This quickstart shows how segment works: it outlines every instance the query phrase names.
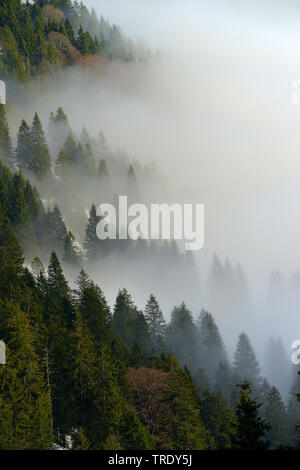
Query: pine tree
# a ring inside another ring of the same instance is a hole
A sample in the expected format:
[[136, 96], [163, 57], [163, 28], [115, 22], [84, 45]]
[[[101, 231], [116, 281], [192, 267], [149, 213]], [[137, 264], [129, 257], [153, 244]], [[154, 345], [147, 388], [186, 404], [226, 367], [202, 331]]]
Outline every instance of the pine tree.
[[148, 324], [152, 342], [155, 348], [158, 352], [162, 352], [165, 348], [164, 344], [166, 332], [166, 323], [163, 316], [162, 312], [155, 296], [151, 294], [145, 308], [145, 316]]
[[84, 248], [86, 252], [87, 259], [93, 261], [91, 260], [96, 260], [99, 256], [101, 252], [101, 242], [97, 235], [96, 229], [98, 224], [101, 219], [97, 214], [96, 208], [94, 204], [92, 204], [89, 214], [89, 218], [86, 229], [86, 235], [85, 239]]
[[56, 175], [60, 177], [64, 180], [64, 182], [72, 175], [71, 170], [72, 172], [72, 167], [70, 159], [64, 150], [62, 149], [59, 153], [59, 154], [56, 161], [55, 170]]
[[2, 28], [1, 35], [1, 47], [2, 51], [1, 64], [2, 71], [7, 78], [11, 77], [17, 80], [25, 80], [26, 76], [25, 72], [20, 55], [17, 42], [9, 26], [7, 24]]
[[200, 415], [204, 425], [210, 432], [214, 439], [217, 449], [222, 450], [231, 448], [231, 436], [234, 431], [235, 415], [224, 395], [220, 392], [216, 394], [207, 390], [203, 392], [200, 403], [201, 410]]
[[112, 319], [110, 309], [102, 291], [95, 283], [90, 280], [84, 270], [81, 270], [80, 275], [76, 282], [79, 288], [76, 292], [78, 299], [78, 308], [84, 319], [87, 323], [87, 325], [92, 334], [93, 340], [95, 345], [101, 345], [103, 341], [104, 341], [111, 337], [110, 328]]
[[215, 381], [218, 364], [222, 361], [226, 361], [226, 357], [227, 357], [224, 345], [218, 328], [214, 320], [212, 315], [204, 310], [202, 310], [198, 319], [199, 337], [199, 348], [200, 356], [203, 366], [203, 368], [211, 384], [213, 385]]
[[126, 289], [122, 289], [124, 290], [120, 290], [116, 299], [113, 316], [113, 330], [122, 343], [129, 347], [132, 347], [135, 341], [135, 327], [136, 315], [137, 311], [131, 296]]
[[65, 244], [68, 232], [65, 224], [59, 209], [55, 204], [53, 211], [49, 210], [46, 217], [46, 221], [47, 235], [46, 244], [59, 253], [59, 255], [64, 253]]
[[272, 387], [267, 398], [267, 403], [265, 408], [264, 419], [270, 424], [271, 428], [266, 434], [266, 438], [270, 443], [271, 448], [275, 449], [281, 446], [288, 446], [290, 442], [289, 441], [289, 421], [288, 416], [285, 405], [281, 397], [280, 392], [275, 388], [277, 387]]
[[24, 259], [21, 247], [15, 235], [9, 220], [5, 220], [0, 229], [0, 257], [1, 261], [0, 266], [0, 294], [2, 298], [7, 298], [10, 300], [14, 299], [19, 300], [22, 294], [23, 280], [22, 282], [23, 265]]
[[7, 348], [7, 364], [0, 371], [0, 449], [13, 449], [18, 450], [31, 449], [42, 450], [51, 449], [53, 442], [50, 419], [51, 413], [51, 404], [49, 394], [39, 364], [39, 359], [36, 353], [30, 325], [27, 317], [16, 304], [9, 303], [4, 307], [9, 313], [7, 320], [7, 335], [5, 339]]
[[64, 446], [66, 445], [66, 437], [71, 430], [74, 419], [74, 384], [75, 352], [75, 339], [73, 326], [75, 317], [70, 288], [64, 276], [60, 262], [56, 254], [52, 253], [48, 267], [47, 294], [44, 302], [45, 308], [45, 318], [47, 326], [47, 337], [45, 346], [46, 354], [46, 360], [49, 370], [48, 382], [53, 404], [54, 431], [59, 442]]
[[216, 377], [214, 390], [217, 392], [222, 392], [225, 397], [231, 402], [233, 397], [232, 395], [234, 390], [234, 386], [236, 385], [233, 371], [228, 361], [219, 361], [218, 368], [216, 372]]
[[68, 264], [72, 266], [78, 267], [80, 263], [80, 255], [79, 250], [76, 239], [70, 230], [69, 230], [66, 237], [64, 245], [64, 250], [63, 261]]
[[10, 165], [12, 165], [13, 161], [12, 160], [12, 145], [10, 136], [9, 127], [7, 121], [5, 105], [4, 104], [0, 104], [0, 156], [3, 160], [4, 161]]
[[36, 176], [41, 177], [46, 177], [50, 175], [51, 170], [50, 155], [45, 136], [42, 126], [41, 122], [37, 113], [36, 112], [31, 126], [32, 151], [32, 158], [29, 170], [33, 172]]
[[257, 362], [255, 353], [247, 336], [245, 333], [241, 333], [239, 336], [238, 342], [234, 358], [234, 372], [240, 380], [248, 379], [253, 385], [255, 387], [259, 385], [261, 381], [260, 372], [260, 368], [258, 362]]
[[289, 390], [289, 385], [291, 381], [291, 370], [289, 362], [286, 351], [280, 338], [271, 337], [267, 345], [265, 357], [265, 362], [264, 366], [268, 374], [269, 381], [279, 389], [282, 395], [286, 398], [288, 394]]
[[167, 337], [166, 342], [169, 349], [176, 357], [181, 365], [186, 365], [190, 368], [196, 367], [197, 345], [197, 330], [193, 320], [191, 312], [187, 308], [184, 302], [179, 306], [173, 309], [171, 316], [171, 321], [168, 326], [167, 331]]
[[173, 392], [173, 401], [172, 406], [174, 417], [171, 422], [172, 428], [171, 435], [174, 442], [174, 449], [183, 450], [195, 450], [212, 449], [214, 446], [214, 442], [209, 432], [204, 426], [200, 416], [200, 408], [198, 404], [199, 397], [196, 389], [189, 372], [187, 369], [181, 370], [174, 360], [170, 371], [171, 379], [171, 388]]
[[299, 446], [300, 438], [300, 398], [299, 400], [300, 394], [300, 382], [299, 367], [294, 365], [292, 371], [292, 384], [290, 392], [290, 398], [288, 404], [288, 413], [290, 422], [290, 426], [291, 444], [294, 446]]
[[25, 120], [22, 120], [21, 124], [19, 128], [17, 139], [16, 158], [17, 163], [20, 169], [25, 172], [31, 171], [32, 167], [33, 149], [33, 143], [30, 129]]
[[237, 421], [234, 425], [235, 431], [232, 435], [231, 440], [233, 449], [252, 451], [255, 450], [264, 450], [269, 447], [269, 443], [264, 439], [266, 434], [270, 427], [260, 416], [259, 411], [260, 405], [255, 400], [251, 399], [251, 395], [252, 391], [249, 382], [245, 381], [239, 385], [239, 401], [236, 406], [236, 415]]

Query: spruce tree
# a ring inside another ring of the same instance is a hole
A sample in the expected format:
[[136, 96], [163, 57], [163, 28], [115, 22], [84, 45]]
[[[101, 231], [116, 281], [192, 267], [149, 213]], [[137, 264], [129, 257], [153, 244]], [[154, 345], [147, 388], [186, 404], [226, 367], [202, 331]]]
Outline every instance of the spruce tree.
[[33, 142], [30, 129], [25, 120], [22, 120], [21, 124], [19, 128], [17, 139], [16, 158], [17, 163], [20, 169], [25, 173], [32, 170], [33, 164]]
[[7, 303], [4, 307], [9, 313], [7, 320], [7, 335], [5, 339], [7, 350], [7, 362], [5, 367], [0, 368], [0, 449], [24, 450], [29, 449], [42, 450], [51, 449], [53, 442], [53, 437], [51, 427], [51, 405], [49, 393], [46, 386], [40, 366], [40, 362], [35, 350], [34, 341], [27, 315], [15, 304]]
[[219, 392], [216, 394], [207, 390], [202, 393], [200, 404], [201, 410], [200, 415], [204, 425], [210, 432], [214, 439], [216, 445], [216, 449], [222, 450], [231, 448], [231, 436], [234, 431], [235, 415], [229, 403], [226, 399], [223, 394]]
[[260, 370], [259, 364], [258, 364], [254, 350], [251, 345], [250, 341], [248, 337], [245, 333], [240, 333], [234, 358], [234, 372], [240, 380], [248, 379], [253, 385], [255, 387], [259, 385], [261, 381]]
[[44, 132], [42, 126], [41, 122], [37, 113], [35, 113], [31, 128], [32, 150], [32, 157], [30, 166], [29, 170], [33, 172], [36, 176], [41, 177], [46, 177], [50, 175], [51, 169], [51, 164], [50, 155]]
[[166, 323], [164, 319], [163, 314], [155, 296], [151, 294], [148, 300], [147, 304], [145, 308], [145, 316], [148, 324], [152, 342], [153, 345], [158, 352], [162, 352], [166, 346], [164, 344], [166, 332]]
[[96, 208], [93, 203], [90, 209], [88, 222], [86, 228], [86, 235], [85, 239], [84, 248], [86, 252], [86, 256], [88, 260], [92, 261], [97, 259], [101, 253], [101, 242], [97, 235], [96, 229], [98, 224], [101, 219], [97, 214]]
[[202, 366], [212, 386], [215, 382], [217, 369], [220, 361], [226, 361], [227, 356], [221, 335], [212, 315], [208, 311], [202, 310], [198, 320], [199, 336], [199, 350]]
[[281, 446], [284, 447], [289, 445], [290, 441], [289, 437], [289, 433], [290, 429], [288, 416], [285, 405], [282, 399], [279, 391], [273, 386], [270, 391], [268, 396], [264, 414], [264, 419], [270, 424], [271, 428], [267, 433], [266, 438], [270, 443], [271, 448], [275, 449]]
[[10, 135], [9, 128], [6, 115], [6, 109], [4, 104], [0, 104], [0, 156], [3, 160], [4, 161], [10, 165], [12, 165], [13, 161], [12, 150], [12, 145]]
[[234, 374], [231, 366], [228, 361], [220, 361], [216, 373], [216, 377], [214, 390], [217, 392], [222, 392], [225, 397], [231, 402], [233, 396], [234, 386], [236, 385], [235, 380]]
[[169, 349], [175, 356], [182, 366], [186, 365], [190, 368], [195, 368], [197, 364], [197, 329], [194, 323], [191, 312], [187, 308], [184, 302], [180, 306], [173, 309], [170, 322], [167, 329], [167, 335], [166, 342]]
[[78, 267], [80, 263], [80, 255], [79, 250], [76, 239], [70, 230], [69, 230], [66, 236], [64, 246], [64, 250], [63, 261], [69, 265], [71, 266]]
[[231, 437], [232, 448], [234, 449], [247, 451], [264, 450], [269, 447], [269, 443], [265, 440], [265, 436], [270, 427], [260, 416], [259, 410], [260, 406], [251, 396], [252, 391], [249, 382], [246, 380], [239, 385], [239, 400], [236, 406], [236, 416], [237, 422], [233, 423], [235, 431], [233, 433]]
[[49, 263], [48, 269], [47, 290], [46, 297], [44, 301], [45, 309], [45, 318], [47, 326], [47, 335], [45, 347], [45, 360], [48, 365], [49, 372], [48, 377], [49, 388], [51, 392], [53, 407], [53, 425], [57, 440], [61, 445], [66, 446], [66, 437], [71, 431], [74, 420], [74, 385], [75, 351], [74, 318], [75, 318], [71, 292], [62, 270], [62, 267], [56, 254], [52, 253]]
[[113, 330], [122, 343], [129, 347], [132, 347], [135, 341], [135, 324], [137, 311], [131, 296], [126, 289], [122, 289], [124, 290], [120, 290], [116, 299], [113, 316]]
[[5, 24], [1, 31], [1, 46], [3, 53], [2, 52], [1, 63], [2, 73], [8, 78], [13, 78], [17, 80], [25, 80], [26, 76], [24, 68], [18, 48], [17, 42], [8, 24]]

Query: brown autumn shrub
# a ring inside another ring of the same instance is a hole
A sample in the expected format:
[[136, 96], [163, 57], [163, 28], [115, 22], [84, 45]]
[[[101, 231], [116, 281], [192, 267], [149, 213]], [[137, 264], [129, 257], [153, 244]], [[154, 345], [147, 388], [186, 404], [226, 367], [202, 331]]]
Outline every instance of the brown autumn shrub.
[[62, 11], [55, 8], [54, 6], [50, 5], [45, 5], [42, 9], [42, 13], [46, 22], [48, 22], [50, 19], [55, 21], [55, 22], [59, 24], [60, 23], [64, 20], [65, 17], [63, 12]]

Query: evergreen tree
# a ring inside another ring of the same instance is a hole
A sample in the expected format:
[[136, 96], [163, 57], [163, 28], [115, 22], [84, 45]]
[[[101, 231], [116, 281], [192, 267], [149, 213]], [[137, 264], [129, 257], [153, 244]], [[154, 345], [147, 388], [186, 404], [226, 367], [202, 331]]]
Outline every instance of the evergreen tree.
[[155, 296], [151, 294], [145, 308], [145, 316], [148, 324], [152, 342], [155, 348], [158, 352], [162, 352], [164, 349], [164, 344], [166, 332], [166, 323], [163, 316], [162, 312]]
[[216, 394], [207, 390], [203, 392], [200, 403], [201, 411], [200, 415], [204, 425], [210, 432], [214, 439], [217, 449], [222, 450], [231, 448], [231, 436], [234, 431], [235, 416], [234, 413], [225, 397], [220, 392]]
[[1, 51], [2, 49], [1, 66], [2, 72], [6, 78], [12, 77], [17, 80], [25, 80], [26, 76], [24, 68], [18, 48], [17, 42], [8, 24], [5, 24], [1, 31]]
[[270, 424], [271, 428], [266, 435], [266, 439], [270, 442], [271, 448], [275, 449], [281, 446], [289, 446], [289, 421], [288, 416], [285, 405], [281, 397], [279, 392], [276, 387], [272, 387], [269, 393], [266, 406], [265, 408], [264, 419]]
[[234, 425], [235, 431], [232, 435], [231, 440], [233, 449], [244, 450], [264, 450], [268, 448], [269, 444], [265, 439], [266, 432], [270, 429], [270, 426], [260, 417], [259, 412], [260, 405], [255, 400], [251, 399], [251, 395], [252, 391], [249, 382], [245, 381], [239, 385], [239, 401], [236, 406], [236, 415], [237, 421]]
[[290, 428], [291, 444], [294, 446], [299, 446], [300, 438], [300, 427], [299, 429], [300, 421], [300, 402], [299, 398], [300, 388], [300, 376], [298, 371], [299, 367], [294, 365], [292, 371], [292, 384], [290, 392], [290, 398], [288, 404], [288, 412], [290, 423]]
[[98, 224], [101, 219], [97, 214], [96, 208], [94, 204], [92, 204], [89, 214], [88, 222], [86, 228], [86, 235], [85, 239], [84, 248], [86, 252], [87, 259], [93, 261], [91, 260], [96, 260], [99, 256], [101, 252], [101, 242], [97, 235], [96, 229]]
[[124, 290], [120, 290], [116, 299], [113, 316], [113, 330], [118, 338], [128, 347], [132, 347], [135, 341], [135, 324], [137, 312], [136, 308], [134, 304], [131, 296], [126, 289], [122, 289]]
[[72, 167], [70, 159], [64, 150], [62, 149], [59, 153], [59, 154], [56, 161], [55, 170], [56, 175], [60, 177], [65, 181], [73, 174], [71, 173]]
[[197, 330], [190, 311], [189, 311], [184, 302], [178, 307], [174, 308], [171, 315], [171, 321], [168, 326], [167, 331], [167, 337], [166, 342], [170, 350], [176, 357], [181, 365], [186, 365], [190, 368], [195, 367], [196, 363]]
[[47, 232], [46, 245], [49, 246], [49, 245], [54, 249], [60, 254], [63, 254], [68, 233], [68, 231], [61, 215], [59, 208], [55, 205], [53, 210], [49, 210], [46, 216], [46, 226]]
[[6, 219], [0, 228], [0, 257], [1, 261], [0, 266], [0, 294], [2, 298], [7, 298], [10, 300], [20, 300], [22, 295], [23, 279], [22, 281], [23, 265], [24, 259], [21, 247], [15, 235], [12, 227], [9, 221]]
[[36, 176], [41, 177], [46, 177], [50, 175], [51, 170], [50, 155], [45, 136], [42, 126], [41, 122], [37, 113], [35, 113], [31, 129], [32, 149], [32, 158], [30, 164], [29, 170], [33, 172]]
[[199, 336], [199, 347], [200, 355], [204, 370], [211, 384], [213, 385], [215, 381], [218, 364], [222, 361], [226, 361], [227, 356], [223, 342], [217, 326], [212, 315], [204, 310], [202, 310], [198, 320]]
[[47, 375], [48, 382], [53, 404], [53, 411], [54, 431], [59, 442], [64, 446], [66, 445], [66, 437], [71, 430], [74, 419], [74, 374], [75, 362], [75, 339], [73, 331], [74, 317], [74, 310], [72, 300], [71, 292], [63, 273], [61, 265], [56, 254], [52, 253], [48, 267], [47, 294], [45, 300], [45, 318], [47, 326], [47, 337], [45, 347], [46, 354], [45, 359], [49, 372]]
[[77, 244], [76, 239], [70, 230], [69, 230], [66, 236], [66, 237], [64, 245], [64, 250], [63, 261], [68, 264], [73, 266], [78, 267], [80, 262], [80, 258], [79, 249]]
[[214, 388], [216, 392], [220, 392], [231, 402], [233, 397], [234, 385], [236, 385], [235, 380], [234, 374], [232, 370], [231, 366], [228, 361], [220, 361], [216, 373], [215, 387]]
[[265, 369], [268, 374], [269, 381], [279, 389], [283, 397], [287, 397], [289, 391], [289, 387], [291, 380], [291, 370], [288, 358], [284, 347], [282, 342], [280, 338], [271, 337], [268, 343], [266, 348], [265, 359]]
[[10, 312], [7, 319], [7, 334], [5, 338], [7, 354], [7, 363], [5, 367], [0, 368], [0, 449], [22, 450], [29, 449], [43, 450], [51, 449], [53, 442], [53, 437], [51, 429], [51, 404], [49, 394], [39, 364], [39, 359], [36, 353], [30, 325], [27, 317], [16, 304], [8, 303], [0, 308]]
[[237, 377], [241, 380], [248, 379], [255, 387], [259, 385], [261, 381], [260, 372], [260, 368], [258, 362], [257, 362], [255, 353], [247, 336], [245, 333], [241, 333], [239, 337], [237, 346], [234, 358], [234, 371]]
[[4, 104], [0, 104], [0, 156], [3, 160], [4, 161], [9, 164], [12, 165], [12, 145], [10, 136], [9, 127], [7, 121], [5, 105]]
[[25, 120], [22, 120], [21, 124], [19, 128], [17, 139], [16, 158], [17, 163], [21, 171], [27, 172], [32, 169], [33, 147], [33, 143], [30, 129]]

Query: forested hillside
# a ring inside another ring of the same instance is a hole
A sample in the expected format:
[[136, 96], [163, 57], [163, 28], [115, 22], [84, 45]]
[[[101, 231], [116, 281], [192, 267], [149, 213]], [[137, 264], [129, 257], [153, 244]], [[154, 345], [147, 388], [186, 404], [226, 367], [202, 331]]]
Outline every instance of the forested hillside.
[[[102, 131], [95, 137], [84, 127], [79, 135], [73, 130], [62, 106], [52, 112], [47, 123], [43, 123], [37, 111], [29, 123], [25, 119], [17, 123], [18, 132], [15, 136], [9, 128], [5, 106], [0, 104], [0, 338], [6, 344], [6, 365], [0, 365], [0, 450], [50, 449], [97, 450], [228, 450], [299, 449], [300, 401], [300, 378], [296, 365], [292, 369], [292, 384], [283, 383], [289, 390], [288, 398], [282, 396], [278, 388], [264, 377], [256, 353], [246, 331], [239, 335], [232, 361], [213, 313], [201, 308], [200, 297], [197, 318], [193, 316], [187, 300], [191, 294], [200, 292], [198, 274], [193, 256], [182, 252], [174, 241], [169, 242], [138, 240], [99, 240], [95, 232], [99, 218], [95, 208], [103, 201], [116, 204], [118, 194], [126, 194], [129, 201], [147, 202], [161, 181], [155, 169], [131, 158], [125, 152], [112, 150]], [[71, 66], [91, 56], [113, 61], [133, 61], [147, 58], [146, 49], [125, 38], [119, 29], [75, 1], [61, 0], [26, 2], [0, 0], [0, 79], [14, 79], [20, 88], [28, 81], [61, 67]], [[212, 298], [220, 291], [224, 301], [229, 291], [247, 294], [240, 266], [235, 274], [229, 262], [224, 265], [214, 256], [210, 276], [210, 294]], [[282, 343], [274, 338], [269, 345], [270, 368], [277, 383], [276, 367], [282, 359], [282, 370], [292, 368], [284, 356]], [[112, 308], [101, 283], [95, 281], [100, 278], [121, 282]], [[156, 292], [149, 288], [151, 277], [154, 285], [175, 302], [169, 321]], [[127, 286], [130, 279], [142, 288], [144, 309], [139, 309]]]
[[141, 43], [136, 44], [130, 39], [124, 37], [119, 27], [112, 25], [102, 17], [98, 18], [94, 10], [90, 13], [83, 4], [69, 0], [36, 0], [32, 3], [19, 0], [0, 0], [0, 26], [1, 30], [0, 43], [1, 48], [0, 71], [2, 77], [25, 81], [63, 66], [84, 63], [88, 56], [101, 57], [109, 60], [130, 61], [146, 59], [149, 53]]

